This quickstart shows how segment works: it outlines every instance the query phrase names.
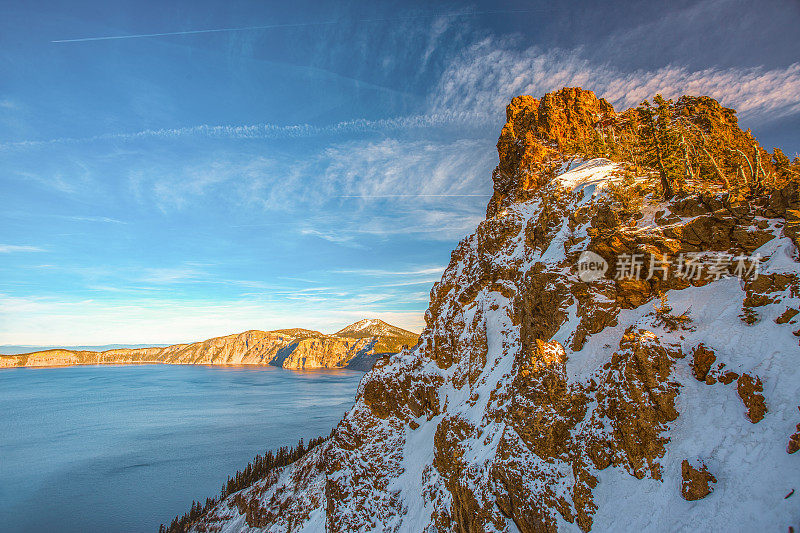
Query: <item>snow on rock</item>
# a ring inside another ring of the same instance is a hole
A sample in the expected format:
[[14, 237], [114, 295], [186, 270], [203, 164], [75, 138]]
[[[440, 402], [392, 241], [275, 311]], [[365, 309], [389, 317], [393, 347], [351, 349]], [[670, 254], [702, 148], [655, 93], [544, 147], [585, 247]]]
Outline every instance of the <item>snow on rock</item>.
[[387, 323], [379, 319], [365, 319], [354, 323], [336, 332], [334, 335], [345, 337], [349, 335], [359, 336], [363, 335], [389, 337], [416, 337], [417, 334], [397, 327]]
[[[800, 371], [795, 359], [800, 353], [792, 325], [775, 322], [785, 308], [798, 308], [796, 249], [774, 223], [766, 227], [770, 240], [755, 250], [764, 257], [764, 272], [795, 276], [789, 284], [766, 287], [770, 303], [754, 307], [759, 319], [748, 325], [741, 317], [751, 281], [729, 277], [692, 284], [660, 279], [660, 289], [646, 284], [632, 288], [610, 277], [586, 284], [577, 278], [573, 262], [581, 250], [626, 240], [633, 229], [620, 225], [603, 237], [592, 231], [593, 216], [574, 217], [577, 209], [602, 214], [608, 200], [600, 191], [587, 205], [580, 188], [611, 178], [615, 165], [589, 161], [543, 188], [537, 198], [509, 206], [504, 214], [485, 221], [457, 247], [441, 281], [434, 286], [421, 344], [381, 362], [361, 381], [355, 406], [340, 423], [330, 441], [282, 472], [274, 482], [265, 481], [222, 502], [202, 527], [222, 526], [222, 531], [259, 530], [272, 531], [450, 531], [455, 522], [476, 531], [612, 531], [751, 530], [771, 523], [776, 529], [798, 522], [796, 501], [783, 498], [800, 485], [798, 457], [785, 451], [800, 417]], [[766, 413], [754, 424], [737, 386], [745, 375], [762, 383]], [[690, 321], [673, 328], [659, 319], [657, 293], [665, 289], [672, 316], [687, 312]], [[701, 382], [693, 371], [693, 352], [701, 345], [715, 357]], [[644, 235], [636, 228], [636, 242], [670, 243], [657, 227]], [[595, 237], [574, 244], [569, 236], [581, 232]]]
[[570, 190], [575, 191], [586, 189], [587, 195], [592, 196], [609, 183], [622, 180], [614, 174], [621, 166], [616, 164], [605, 158], [597, 158], [585, 162], [560, 175], [556, 179], [561, 185]]

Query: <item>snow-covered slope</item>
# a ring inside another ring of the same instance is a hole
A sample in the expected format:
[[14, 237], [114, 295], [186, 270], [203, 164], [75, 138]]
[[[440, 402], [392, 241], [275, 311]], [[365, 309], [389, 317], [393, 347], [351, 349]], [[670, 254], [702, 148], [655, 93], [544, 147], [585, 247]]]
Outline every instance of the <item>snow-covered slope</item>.
[[[649, 177], [622, 178], [617, 166], [604, 159], [565, 163], [556, 179], [528, 180], [525, 191], [514, 190], [497, 170], [496, 193], [487, 219], [453, 251], [450, 264], [433, 290], [420, 343], [379, 362], [362, 380], [355, 403], [327, 441], [299, 460], [216, 505], [194, 526], [197, 531], [343, 532], [348, 531], [466, 532], [615, 531], [782, 531], [800, 525], [800, 454], [792, 453], [800, 442], [799, 290], [797, 241], [786, 220], [800, 205], [796, 184], [736, 207], [706, 190], [666, 202], [641, 187]], [[577, 263], [586, 251], [598, 255], [610, 265], [604, 277], [581, 279]], [[638, 270], [624, 270], [630, 258], [641, 259]], [[722, 270], [719, 257], [730, 258]]]
[[334, 334], [338, 336], [361, 336], [365, 335], [372, 336], [397, 337], [418, 337], [418, 334], [412, 332], [389, 324], [379, 319], [364, 319], [350, 325], [342, 329]]

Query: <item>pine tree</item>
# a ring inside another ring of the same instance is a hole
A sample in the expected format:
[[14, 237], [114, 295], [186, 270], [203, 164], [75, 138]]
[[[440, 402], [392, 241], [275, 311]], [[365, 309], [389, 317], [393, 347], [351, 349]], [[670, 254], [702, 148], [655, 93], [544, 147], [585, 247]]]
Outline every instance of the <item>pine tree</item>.
[[641, 155], [645, 165], [654, 168], [658, 171], [665, 199], [675, 196], [674, 184], [679, 183], [685, 180], [684, 153], [681, 147], [681, 132], [673, 117], [673, 108], [671, 100], [666, 100], [659, 94], [654, 97], [652, 104], [646, 100], [637, 108], [637, 114], [641, 124]]
[[204, 505], [197, 501], [193, 500], [189, 512], [181, 516], [175, 517], [166, 529], [162, 523], [159, 533], [182, 533], [186, 531], [201, 517], [227, 497], [251, 485], [264, 477], [276, 468], [281, 468], [293, 463], [310, 451], [327, 440], [325, 437], [317, 437], [309, 441], [307, 446], [301, 438], [296, 447], [285, 446], [278, 449], [277, 452], [267, 451], [263, 456], [259, 454], [242, 470], [237, 472], [233, 477], [228, 477], [226, 482], [222, 486], [218, 500], [214, 498], [207, 498]]

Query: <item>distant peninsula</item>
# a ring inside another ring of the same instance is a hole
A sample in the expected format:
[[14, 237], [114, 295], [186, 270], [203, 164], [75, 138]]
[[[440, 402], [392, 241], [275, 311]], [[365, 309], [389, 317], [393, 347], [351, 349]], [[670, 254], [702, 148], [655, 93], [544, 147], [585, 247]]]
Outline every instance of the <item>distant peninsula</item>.
[[298, 328], [267, 331], [253, 330], [188, 344], [179, 344], [163, 347], [122, 348], [103, 351], [52, 349], [16, 355], [0, 355], [0, 368], [21, 367], [48, 367], [109, 364], [263, 365], [268, 365], [297, 370], [345, 368], [366, 371], [382, 356], [400, 351], [404, 345], [413, 346], [417, 342], [418, 334], [391, 325], [379, 319], [365, 319], [350, 325], [330, 335], [308, 329]]

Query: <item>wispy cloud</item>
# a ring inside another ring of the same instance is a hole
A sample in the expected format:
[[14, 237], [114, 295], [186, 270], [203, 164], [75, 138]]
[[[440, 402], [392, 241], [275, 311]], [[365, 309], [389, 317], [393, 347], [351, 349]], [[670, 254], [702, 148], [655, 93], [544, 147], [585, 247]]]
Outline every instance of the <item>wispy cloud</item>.
[[354, 242], [356, 235], [354, 234], [341, 234], [334, 232], [320, 230], [312, 228], [301, 228], [299, 231], [300, 235], [316, 237], [332, 243], [358, 247], [362, 246], [358, 243]]
[[[362, 242], [366, 239], [399, 236], [438, 240], [459, 238], [471, 230], [483, 216], [486, 200], [490, 195], [491, 183], [488, 177], [496, 159], [493, 148], [480, 141], [464, 140], [441, 142], [388, 139], [381, 141], [361, 141], [334, 145], [324, 150], [318, 157], [315, 164], [282, 184], [281, 194], [304, 198], [309, 203], [323, 209], [320, 214], [307, 219], [305, 233], [320, 232], [333, 242]], [[334, 217], [323, 214], [329, 210], [340, 213]], [[288, 197], [277, 203], [286, 206]]]
[[425, 322], [420, 311], [392, 310], [383, 298], [397, 295], [388, 293], [369, 297], [356, 296], [349, 299], [336, 299], [325, 296], [317, 298], [300, 298], [290, 301], [264, 301], [255, 296], [232, 300], [208, 300], [190, 301], [163, 299], [127, 299], [123, 301], [108, 301], [93, 299], [38, 297], [16, 297], [0, 294], [0, 344], [29, 345], [66, 345], [128, 343], [168, 343], [196, 341], [253, 329], [269, 330], [290, 327], [306, 327], [325, 332], [333, 332], [356, 320], [375, 317], [408, 329], [419, 331]]
[[58, 217], [74, 221], [85, 222], [107, 223], [114, 224], [128, 224], [126, 222], [113, 218], [102, 216], [60, 216]]
[[180, 282], [207, 280], [211, 279], [211, 275], [207, 273], [194, 268], [147, 268], [143, 276], [137, 280], [143, 283], [164, 284], [172, 284]]
[[708, 68], [696, 71], [680, 65], [670, 65], [653, 70], [624, 71], [612, 64], [588, 60], [581, 49], [542, 49], [534, 47], [521, 50], [514, 48], [510, 41], [487, 38], [473, 46], [447, 68], [431, 96], [432, 112], [481, 110], [498, 114], [512, 97], [521, 94], [541, 95], [564, 86], [580, 86], [591, 89], [614, 104], [618, 109], [630, 107], [658, 93], [670, 98], [684, 94], [707, 95], [718, 99], [722, 104], [736, 108], [742, 115], [759, 119], [771, 119], [800, 112], [800, 62], [779, 69], [749, 68]]
[[333, 270], [332, 273], [349, 274], [356, 274], [360, 275], [381, 277], [388, 276], [412, 276], [436, 274], [442, 274], [445, 268], [444, 266], [433, 266], [431, 267], [421, 267], [404, 270], [367, 269], [345, 269]]
[[114, 218], [103, 216], [81, 215], [68, 215], [48, 213], [34, 213], [27, 211], [7, 211], [2, 214], [11, 218], [22, 219], [45, 218], [52, 218], [60, 220], [106, 224], [128, 224], [128, 222]]
[[[462, 128], [480, 128], [497, 123], [508, 100], [519, 94], [539, 95], [566, 86], [582, 86], [593, 90], [619, 108], [628, 108], [657, 93], [673, 98], [683, 94], [709, 95], [737, 109], [741, 115], [760, 120], [766, 120], [800, 112], [800, 101], [795, 97], [800, 91], [800, 62], [781, 68], [746, 67], [693, 69], [680, 64], [672, 64], [656, 69], [627, 71], [608, 60], [590, 59], [584, 49], [543, 49], [536, 47], [519, 50], [510, 39], [486, 38], [473, 44], [448, 64], [428, 98], [429, 107], [420, 113], [380, 119], [359, 118], [326, 125], [257, 123], [251, 124], [205, 124], [176, 128], [148, 129], [130, 132], [115, 132], [85, 137], [68, 137], [0, 143], [0, 151], [48, 146], [91, 143], [102, 141], [131, 141], [147, 139], [209, 138], [226, 139], [289, 139], [371, 133], [388, 133], [449, 127]], [[450, 26], [446, 19], [432, 26], [429, 44], [423, 59], [429, 58], [436, 46], [438, 32], [443, 32]]]
[[346, 236], [362, 239], [369, 237], [380, 239], [399, 238], [411, 238], [421, 240], [448, 241], [460, 238], [474, 230], [478, 223], [484, 219], [485, 200], [479, 200], [466, 205], [454, 205], [446, 209], [427, 206], [405, 206], [397, 204], [382, 209], [378, 212], [369, 212], [350, 218], [340, 218], [336, 224], [320, 222], [328, 226], [327, 232], [332, 237], [342, 238]]
[[41, 252], [45, 249], [38, 247], [34, 246], [22, 245], [16, 245], [0, 244], [0, 253], [8, 253], [31, 252]]
[[393, 198], [414, 199], [437, 198], [457, 198], [480, 197], [485, 197], [485, 194], [384, 194], [382, 195], [337, 195], [333, 198], [347, 198], [370, 199], [384, 199]]
[[[386, 283], [382, 283], [370, 286], [371, 287], [379, 288], [400, 287], [408, 287], [416, 285], [427, 285], [429, 286], [436, 282], [440, 281], [441, 277], [428, 277], [426, 278], [421, 278], [409, 281], [396, 282]], [[425, 301], [428, 302], [427, 298]]]
[[[483, 216], [486, 201], [491, 193], [490, 173], [497, 160], [492, 145], [478, 140], [432, 141], [387, 139], [380, 141], [356, 141], [332, 144], [301, 159], [269, 158], [251, 153], [228, 154], [223, 158], [215, 154], [186, 166], [168, 169], [143, 167], [130, 171], [131, 195], [144, 205], [155, 205], [165, 213], [228, 203], [238, 212], [245, 207], [252, 213], [259, 213], [256, 226], [274, 229], [275, 235], [313, 237], [350, 247], [359, 247], [369, 238], [403, 235], [439, 240], [459, 238], [472, 229]], [[261, 218], [261, 212], [270, 216]]]
[[129, 34], [110, 36], [102, 36], [52, 40], [51, 43], [73, 43], [97, 41], [132, 39], [172, 36], [194, 35], [198, 34], [235, 32], [272, 29], [282, 28], [305, 27], [328, 25], [337, 23], [334, 21], [327, 21], [323, 22], [312, 22], [289, 24], [272, 24], [268, 25], [227, 28], [204, 29], [142, 34]]
[[685, 65], [692, 71], [714, 65], [776, 65], [787, 65], [797, 61], [797, 49], [790, 44], [796, 43], [800, 37], [798, 22], [800, 15], [800, 4], [794, 0], [774, 0], [767, 2], [754, 2], [747, 0], [700, 0], [692, 2], [671, 3], [667, 9], [662, 5], [652, 11], [658, 15], [639, 19], [637, 24], [631, 24], [617, 18], [616, 30], [609, 28], [605, 37], [585, 50], [591, 57], [627, 66], [628, 70], [666, 64]]
[[333, 146], [325, 150], [323, 156], [327, 162], [325, 169], [325, 194], [332, 197], [383, 198], [415, 196], [420, 197], [474, 196], [486, 192], [481, 188], [487, 176], [482, 172], [495, 161], [494, 149], [484, 147], [482, 141], [472, 140], [458, 140], [450, 142], [404, 141], [388, 139], [380, 142], [359, 142]]

